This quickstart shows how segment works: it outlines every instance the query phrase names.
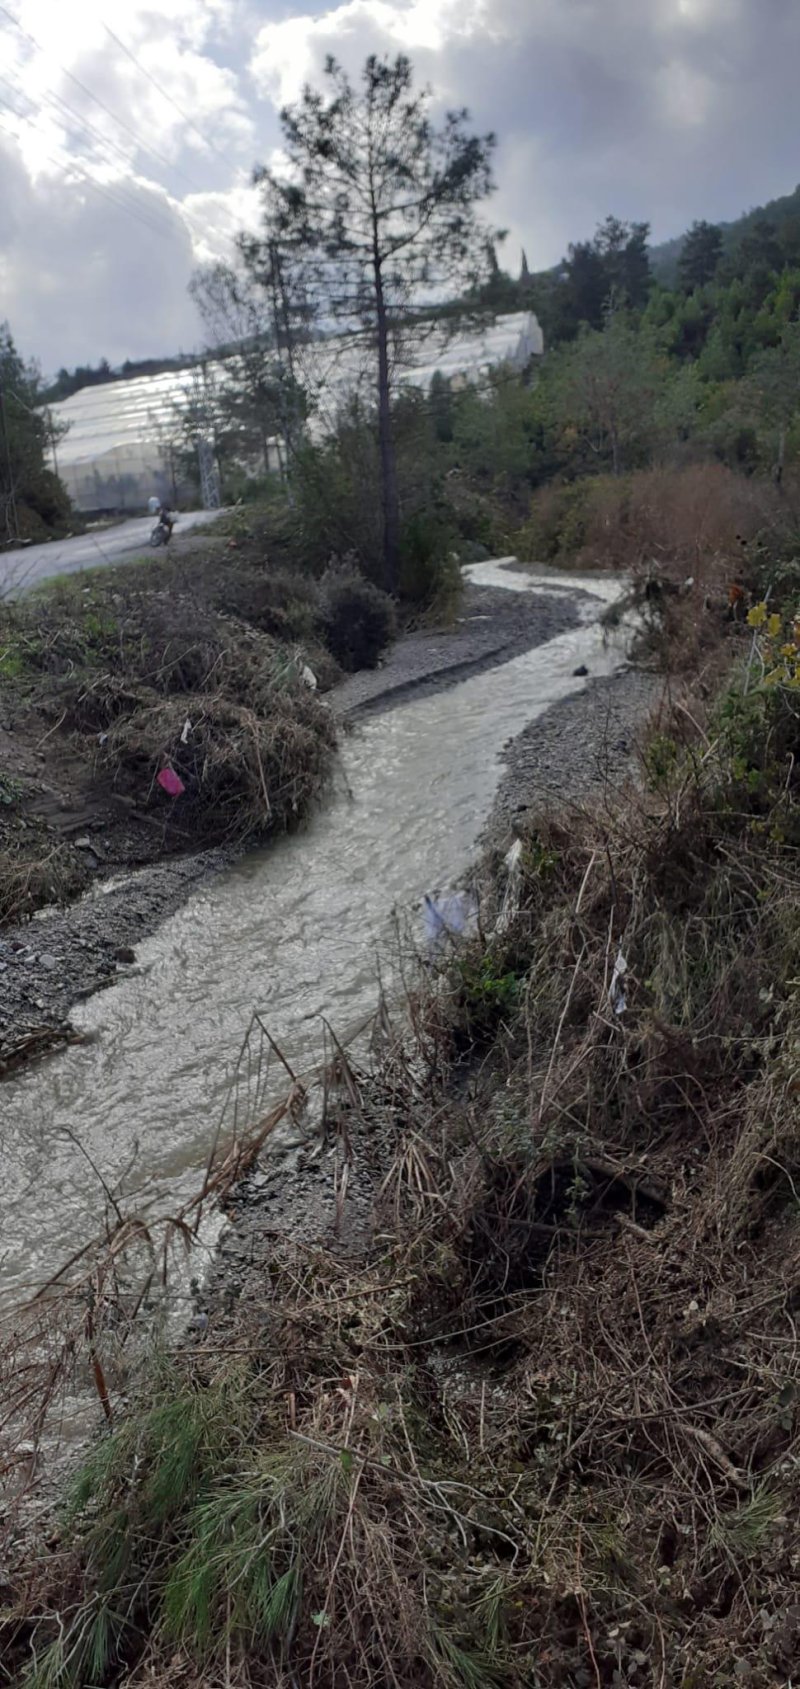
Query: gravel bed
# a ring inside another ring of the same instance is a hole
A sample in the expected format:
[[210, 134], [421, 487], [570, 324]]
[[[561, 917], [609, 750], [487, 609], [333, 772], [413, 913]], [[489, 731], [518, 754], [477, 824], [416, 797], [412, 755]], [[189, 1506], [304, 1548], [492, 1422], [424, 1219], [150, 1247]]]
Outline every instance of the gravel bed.
[[486, 842], [501, 843], [513, 829], [515, 818], [528, 810], [571, 801], [579, 803], [600, 788], [619, 786], [634, 770], [638, 733], [661, 696], [664, 683], [660, 676], [644, 671], [628, 669], [590, 683], [583, 691], [558, 703], [507, 743], [503, 755], [505, 769], [487, 826]]
[[520, 593], [501, 588], [466, 588], [462, 614], [452, 631], [418, 631], [400, 639], [378, 670], [358, 672], [336, 687], [328, 697], [341, 715], [361, 715], [393, 706], [408, 697], [429, 695], [471, 675], [488, 670], [579, 625], [579, 605], [588, 596], [576, 588], [575, 593]]

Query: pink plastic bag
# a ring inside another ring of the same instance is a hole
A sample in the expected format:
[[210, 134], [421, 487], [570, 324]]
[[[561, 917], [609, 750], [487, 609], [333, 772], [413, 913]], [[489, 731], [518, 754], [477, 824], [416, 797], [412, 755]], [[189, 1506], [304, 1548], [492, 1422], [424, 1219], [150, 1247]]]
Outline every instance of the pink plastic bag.
[[185, 789], [184, 783], [173, 769], [169, 767], [164, 767], [157, 776], [157, 782], [168, 795], [176, 797], [184, 793]]

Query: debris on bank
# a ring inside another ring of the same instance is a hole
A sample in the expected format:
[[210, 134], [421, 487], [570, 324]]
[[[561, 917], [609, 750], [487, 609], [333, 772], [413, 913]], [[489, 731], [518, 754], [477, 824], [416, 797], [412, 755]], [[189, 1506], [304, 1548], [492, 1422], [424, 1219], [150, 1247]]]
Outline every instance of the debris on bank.
[[742, 1684], [771, 1689], [790, 1681], [800, 1646], [798, 1605], [800, 1462], [798, 1006], [793, 921], [798, 898], [796, 717], [790, 687], [729, 692], [711, 720], [673, 710], [646, 745], [641, 785], [570, 811], [521, 819], [517, 845], [486, 860], [478, 930], [413, 979], [402, 1023], [377, 1016], [369, 1063], [335, 1046], [323, 1090], [322, 1133], [273, 1172], [266, 1161], [232, 1195], [233, 1240], [187, 1344], [150, 1367], [81, 1472], [55, 1554], [26, 1565], [5, 1619], [7, 1646], [57, 1689], [85, 1681], [348, 1685], [348, 1689], [532, 1689]]

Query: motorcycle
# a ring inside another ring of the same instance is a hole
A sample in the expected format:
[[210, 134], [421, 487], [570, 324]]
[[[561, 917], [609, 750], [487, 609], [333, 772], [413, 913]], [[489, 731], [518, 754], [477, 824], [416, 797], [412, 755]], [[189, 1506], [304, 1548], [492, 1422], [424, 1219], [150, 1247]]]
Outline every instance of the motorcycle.
[[169, 544], [174, 523], [161, 514], [151, 532], [150, 539], [151, 547], [158, 548]]

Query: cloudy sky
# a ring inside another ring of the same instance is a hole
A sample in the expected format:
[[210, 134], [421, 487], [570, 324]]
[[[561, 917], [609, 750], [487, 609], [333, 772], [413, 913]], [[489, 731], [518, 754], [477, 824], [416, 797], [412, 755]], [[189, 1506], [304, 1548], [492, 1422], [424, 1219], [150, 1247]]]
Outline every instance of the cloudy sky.
[[515, 265], [523, 243], [534, 268], [554, 264], [570, 240], [587, 236], [606, 213], [650, 219], [656, 240], [678, 233], [696, 216], [723, 218], [792, 188], [800, 174], [797, 85], [800, 68], [800, 4], [791, 0], [304, 0], [23, 0], [0, 3], [0, 308], [26, 355], [37, 355], [46, 370], [106, 356], [113, 362], [198, 345], [201, 331], [185, 289], [197, 260], [230, 253], [233, 232], [257, 213], [249, 179], [253, 163], [268, 160], [279, 143], [278, 112], [318, 70], [329, 51], [355, 71], [368, 53], [407, 51], [443, 106], [467, 104], [479, 129], [496, 129], [499, 139], [493, 219], [510, 230], [506, 261]]

